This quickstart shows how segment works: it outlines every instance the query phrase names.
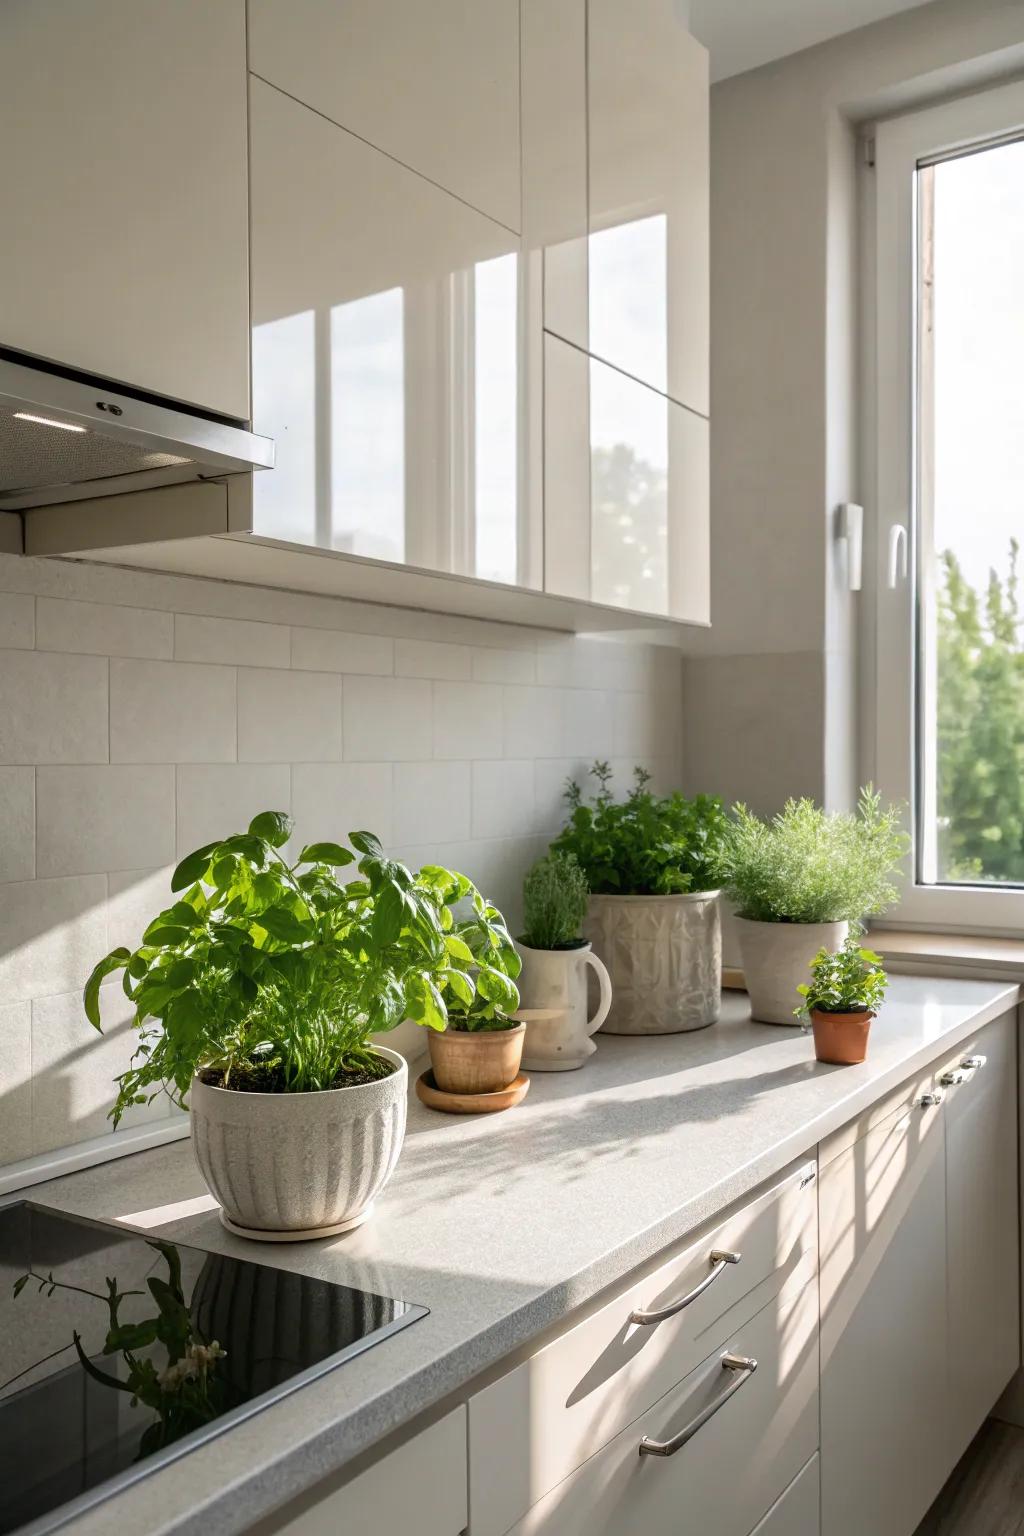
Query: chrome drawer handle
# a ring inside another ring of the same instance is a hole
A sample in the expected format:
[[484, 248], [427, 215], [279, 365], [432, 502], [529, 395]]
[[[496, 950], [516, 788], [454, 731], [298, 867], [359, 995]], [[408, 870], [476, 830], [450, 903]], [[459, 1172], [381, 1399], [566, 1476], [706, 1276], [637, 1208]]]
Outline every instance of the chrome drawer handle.
[[936, 1091], [923, 1093], [917, 1101], [918, 1106], [922, 1108], [929, 1108], [936, 1107], [942, 1104], [945, 1096], [941, 1091]]
[[727, 1353], [721, 1357], [722, 1369], [732, 1374], [733, 1378], [719, 1397], [692, 1420], [679, 1434], [664, 1442], [654, 1441], [645, 1436], [640, 1441], [639, 1454], [665, 1457], [673, 1455], [687, 1443], [719, 1410], [757, 1369], [757, 1360], [751, 1357], [742, 1357]]
[[983, 1068], [987, 1062], [987, 1057], [982, 1054], [976, 1054], [967, 1056], [961, 1060], [960, 1067], [966, 1071], [971, 1072]]
[[939, 1080], [941, 1086], [945, 1087], [958, 1086], [969, 1080], [972, 1075], [970, 1071], [961, 1066], [949, 1070], [942, 1074]]
[[712, 1266], [708, 1274], [696, 1287], [683, 1297], [663, 1308], [655, 1310], [636, 1310], [631, 1313], [630, 1320], [633, 1324], [648, 1325], [656, 1324], [677, 1314], [697, 1300], [729, 1265], [735, 1265], [741, 1262], [741, 1253], [715, 1249], [710, 1252], [709, 1259]]

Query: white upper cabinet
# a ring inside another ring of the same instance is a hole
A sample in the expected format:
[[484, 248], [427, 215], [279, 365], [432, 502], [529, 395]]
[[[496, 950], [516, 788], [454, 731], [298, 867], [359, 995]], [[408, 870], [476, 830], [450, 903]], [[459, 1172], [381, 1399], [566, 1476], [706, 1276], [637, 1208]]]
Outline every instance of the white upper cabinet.
[[256, 78], [250, 96], [254, 425], [277, 441], [277, 466], [254, 481], [254, 530], [258, 535], [421, 568], [525, 586], [539, 586], [540, 551], [531, 548], [520, 464], [520, 270], [518, 237], [358, 137]]
[[589, 266], [589, 351], [705, 417], [709, 409], [709, 97], [707, 51], [683, 28], [672, 0], [588, 0]]
[[249, 0], [249, 63], [252, 71], [513, 231], [520, 231], [519, 0]]
[[163, 0], [6, 0], [0, 7], [0, 205], [4, 209], [0, 257], [0, 344], [242, 420], [249, 417], [249, 344], [247, 254], [245, 0]]

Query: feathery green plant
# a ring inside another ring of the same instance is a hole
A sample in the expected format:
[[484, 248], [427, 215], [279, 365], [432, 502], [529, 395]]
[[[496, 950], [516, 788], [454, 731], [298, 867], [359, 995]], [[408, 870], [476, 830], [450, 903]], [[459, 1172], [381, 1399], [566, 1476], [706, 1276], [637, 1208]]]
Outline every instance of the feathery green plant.
[[589, 889], [586, 877], [572, 853], [549, 852], [532, 866], [525, 877], [523, 890], [524, 920], [523, 942], [531, 948], [542, 950], [572, 949], [582, 944], [581, 929], [587, 909]]
[[900, 829], [900, 806], [881, 807], [880, 796], [868, 786], [861, 791], [856, 813], [827, 813], [808, 799], [788, 800], [782, 811], [767, 821], [759, 818], [739, 803], [725, 836], [718, 868], [720, 882], [741, 918], [758, 921], [808, 923], [848, 921], [858, 923], [865, 917], [883, 911], [899, 894], [891, 875], [909, 850], [909, 839]]

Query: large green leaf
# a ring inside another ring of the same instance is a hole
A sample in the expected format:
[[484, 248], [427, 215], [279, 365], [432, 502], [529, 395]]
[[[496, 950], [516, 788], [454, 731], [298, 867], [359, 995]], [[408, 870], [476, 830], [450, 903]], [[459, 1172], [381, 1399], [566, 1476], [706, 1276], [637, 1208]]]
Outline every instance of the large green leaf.
[[215, 842], [204, 846], [185, 857], [177, 866], [172, 876], [171, 883], [171, 892], [178, 892], [198, 881], [203, 879], [207, 871], [212, 853], [220, 844]]
[[121, 947], [112, 951], [95, 966], [86, 984], [83, 995], [84, 1007], [87, 1019], [97, 1030], [101, 1030], [99, 1003], [100, 987], [106, 976], [125, 966], [131, 957], [131, 952], [125, 948]]
[[384, 858], [383, 846], [375, 834], [365, 831], [357, 831], [349, 833], [349, 839], [353, 847], [361, 853], [377, 858]]
[[299, 863], [323, 863], [338, 868], [352, 863], [355, 859], [352, 851], [335, 842], [325, 841], [307, 845], [302, 850], [299, 857]]
[[308, 920], [304, 921], [288, 907], [279, 905], [259, 913], [255, 920], [262, 927], [276, 940], [290, 944], [302, 944], [311, 940], [314, 935], [313, 924]]
[[382, 949], [396, 943], [401, 935], [406, 918], [406, 903], [402, 892], [398, 887], [390, 884], [384, 886], [375, 897], [371, 929], [372, 942], [377, 948]]
[[275, 848], [281, 848], [289, 839], [293, 826], [292, 818], [281, 812], [267, 811], [256, 816], [250, 823], [248, 830], [251, 835], [265, 841]]

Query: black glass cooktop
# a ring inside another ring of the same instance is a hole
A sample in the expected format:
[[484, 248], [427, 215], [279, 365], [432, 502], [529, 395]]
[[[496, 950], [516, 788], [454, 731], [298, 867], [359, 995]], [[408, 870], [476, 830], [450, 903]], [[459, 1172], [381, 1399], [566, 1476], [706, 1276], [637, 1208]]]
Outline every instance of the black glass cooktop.
[[0, 1533], [48, 1531], [119, 1487], [172, 1459], [426, 1314], [425, 1308], [254, 1262], [231, 1258], [20, 1202], [0, 1209]]

